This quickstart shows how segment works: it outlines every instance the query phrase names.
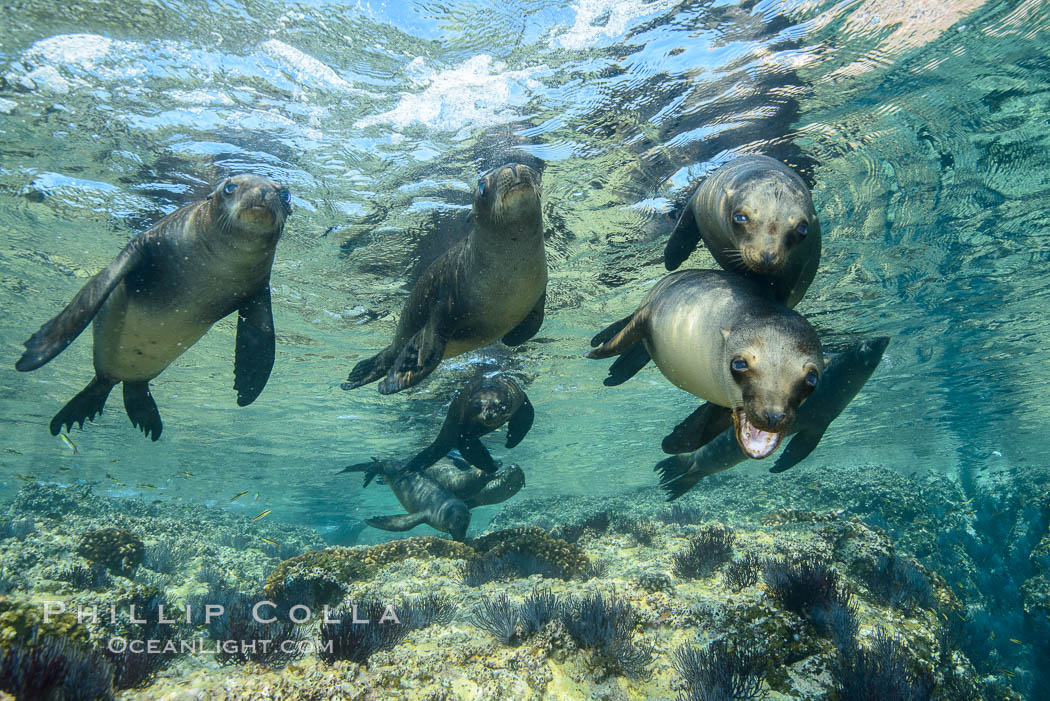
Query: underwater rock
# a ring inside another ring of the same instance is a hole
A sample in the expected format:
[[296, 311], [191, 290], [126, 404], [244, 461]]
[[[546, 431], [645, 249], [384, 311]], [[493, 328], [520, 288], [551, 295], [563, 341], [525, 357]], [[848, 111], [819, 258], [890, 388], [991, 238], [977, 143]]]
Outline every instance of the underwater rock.
[[563, 579], [569, 579], [585, 572], [591, 562], [585, 552], [577, 545], [552, 537], [541, 528], [532, 525], [493, 532], [474, 539], [469, 543], [482, 559], [493, 561], [511, 553], [534, 556], [541, 561], [552, 565], [551, 575]]
[[78, 622], [75, 615], [65, 612], [49, 614], [49, 622], [44, 623], [44, 610], [42, 606], [0, 596], [0, 647], [5, 647], [17, 642], [25, 643], [38, 633], [49, 638], [67, 640], [79, 646], [87, 646], [90, 642], [90, 634], [87, 628]]
[[77, 553], [93, 564], [103, 565], [115, 573], [131, 578], [143, 559], [145, 552], [145, 547], [141, 538], [128, 530], [117, 528], [105, 528], [85, 534], [82, 538]]

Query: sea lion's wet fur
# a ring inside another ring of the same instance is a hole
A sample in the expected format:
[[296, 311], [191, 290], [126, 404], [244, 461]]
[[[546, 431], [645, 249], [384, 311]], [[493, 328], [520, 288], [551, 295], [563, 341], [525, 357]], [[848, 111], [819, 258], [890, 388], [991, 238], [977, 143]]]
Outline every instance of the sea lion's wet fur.
[[496, 472], [497, 465], [481, 441], [481, 437], [509, 423], [506, 444], [507, 449], [515, 447], [527, 434], [534, 420], [534, 408], [518, 382], [510, 375], [498, 372], [483, 374], [472, 379], [453, 396], [442, 427], [436, 439], [407, 463], [406, 469], [421, 470], [432, 465], [451, 450], [458, 450], [468, 463], [487, 472]]
[[[669, 271], [677, 269], [702, 239], [717, 262], [726, 270], [739, 273], [752, 279], [775, 300], [792, 308], [800, 301], [815, 277], [821, 254], [821, 230], [810, 192], [802, 178], [780, 161], [762, 155], [747, 155], [733, 160], [719, 168], [702, 182], [690, 199], [665, 248], [665, 265]], [[741, 223], [734, 221], [734, 214], [744, 214], [749, 221]], [[804, 223], [808, 229], [805, 235], [799, 234], [799, 225]]]
[[[501, 503], [518, 493], [525, 483], [524, 471], [517, 465], [513, 464], [494, 473], [485, 472], [456, 457], [439, 460], [422, 472], [472, 509], [479, 506]], [[392, 460], [372, 460], [374, 461], [349, 466], [340, 472], [360, 472], [384, 475], [383, 482], [391, 475], [396, 479], [406, 467]]]
[[395, 461], [387, 460], [374, 460], [370, 463], [348, 466], [343, 472], [374, 472], [382, 476], [407, 513], [369, 518], [364, 523], [377, 528], [392, 531], [405, 531], [425, 523], [440, 531], [448, 533], [457, 541], [464, 541], [470, 521], [470, 513], [467, 504], [433, 478], [423, 472], [407, 469]]
[[[752, 424], [765, 431], [780, 433], [790, 426], [801, 403], [813, 390], [806, 377], [814, 372], [818, 381], [823, 368], [820, 339], [806, 320], [797, 313], [765, 297], [755, 283], [731, 272], [706, 270], [688, 270], [670, 274], [655, 285], [632, 316], [617, 322], [591, 340], [598, 347], [586, 355], [591, 358], [605, 358], [627, 352], [640, 340], [665, 377], [680, 388], [717, 405], [745, 414]], [[730, 365], [740, 358], [749, 364], [745, 373], [734, 373]]]
[[539, 175], [525, 165], [509, 164], [486, 173], [479, 182], [473, 207], [475, 225], [471, 233], [428, 267], [416, 283], [402, 311], [392, 343], [380, 353], [357, 364], [341, 387], [350, 390], [382, 378], [379, 393], [390, 394], [420, 383], [443, 359], [454, 357], [501, 338], [508, 346], [523, 343], [537, 333], [543, 320], [547, 274], [540, 197]]
[[[788, 434], [793, 436], [769, 472], [777, 473], [789, 469], [803, 460], [816, 448], [826, 430], [860, 391], [879, 365], [889, 341], [886, 336], [855, 343], [851, 348], [829, 357], [819, 386], [800, 408]], [[725, 429], [693, 453], [673, 456], [658, 463], [653, 469], [661, 474], [660, 485], [667, 491], [669, 501], [680, 497], [704, 477], [726, 470], [748, 458], [741, 450], [731, 429]], [[699, 411], [701, 415], [684, 433], [697, 435], [709, 430], [702, 426], [704, 405]]]
[[56, 356], [93, 321], [94, 380], [58, 413], [51, 423], [51, 434], [93, 418], [102, 411], [111, 387], [123, 381], [125, 407], [132, 422], [155, 441], [163, 428], [147, 384], [195, 342], [218, 320], [238, 310], [234, 384], [241, 407], [253, 402], [266, 384], [274, 360], [274, 338], [269, 283], [275, 248], [291, 209], [287, 189], [266, 178], [241, 174], [222, 181], [207, 199], [182, 207], [133, 240], [108, 266], [91, 279], [60, 314], [47, 323], [25, 343], [27, 349], [16, 365], [20, 371], [35, 370]]

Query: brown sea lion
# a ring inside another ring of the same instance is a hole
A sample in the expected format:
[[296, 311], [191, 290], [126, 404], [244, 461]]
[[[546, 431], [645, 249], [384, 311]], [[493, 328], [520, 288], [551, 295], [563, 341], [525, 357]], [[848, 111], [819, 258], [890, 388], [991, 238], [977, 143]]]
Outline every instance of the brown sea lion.
[[15, 366], [21, 372], [39, 368], [65, 349], [93, 321], [94, 379], [54, 417], [49, 427], [53, 435], [100, 414], [113, 386], [122, 382], [125, 409], [133, 424], [156, 442], [162, 432], [162, 421], [147, 384], [206, 333], [215, 322], [233, 312], [238, 313], [234, 370], [238, 406], [247, 406], [263, 391], [276, 356], [269, 281], [276, 245], [291, 210], [289, 189], [265, 177], [239, 175], [224, 179], [207, 198], [174, 211], [144, 233], [134, 238], [111, 263], [93, 277], [60, 314], [45, 324], [25, 344], [26, 350]]
[[473, 203], [474, 227], [471, 233], [428, 267], [413, 288], [400, 317], [393, 342], [378, 354], [357, 364], [340, 387], [350, 390], [380, 379], [379, 393], [390, 394], [418, 384], [443, 361], [500, 339], [507, 345], [518, 345], [537, 334], [543, 320], [547, 275], [538, 173], [521, 164], [508, 164], [490, 171], [480, 178]]
[[[518, 493], [525, 483], [524, 471], [515, 463], [494, 473], [484, 472], [451, 453], [448, 457], [423, 470], [424, 474], [466, 504], [468, 508], [501, 503]], [[381, 475], [383, 480], [396, 479], [405, 468], [396, 461], [373, 458], [370, 462], [361, 463], [348, 466], [339, 472], [357, 472]]]
[[[679, 387], [715, 405], [730, 409], [738, 442], [748, 457], [761, 458], [773, 452], [793, 421], [799, 405], [818, 386], [824, 365], [819, 337], [803, 316], [765, 297], [755, 283], [731, 272], [689, 269], [668, 275], [653, 287], [633, 314], [611, 325], [594, 337], [588, 358], [604, 358], [623, 353], [642, 341], [647, 358], [652, 358], [666, 378]], [[619, 359], [609, 371], [613, 374]]]
[[676, 270], [692, 252], [701, 238], [721, 268], [752, 278], [774, 300], [793, 308], [799, 302], [814, 279], [821, 255], [821, 230], [810, 192], [802, 178], [780, 161], [761, 155], [745, 155], [730, 161], [705, 179], [690, 198], [665, 248], [664, 259], [667, 270]]

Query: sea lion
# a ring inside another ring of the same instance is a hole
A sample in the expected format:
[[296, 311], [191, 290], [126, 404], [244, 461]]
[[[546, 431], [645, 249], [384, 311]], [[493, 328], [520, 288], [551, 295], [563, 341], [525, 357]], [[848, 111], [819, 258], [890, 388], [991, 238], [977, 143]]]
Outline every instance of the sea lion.
[[473, 204], [474, 227], [470, 234], [431, 264], [417, 281], [402, 311], [393, 342], [378, 354], [357, 364], [341, 387], [347, 391], [380, 379], [379, 393], [390, 394], [418, 384], [434, 370], [443, 359], [454, 357], [499, 339], [508, 345], [519, 345], [536, 335], [543, 321], [547, 276], [538, 173], [524, 165], [511, 163], [487, 172], [479, 181]]
[[134, 239], [78, 292], [69, 305], [25, 342], [26, 351], [15, 365], [20, 372], [37, 369], [59, 354], [93, 321], [94, 379], [53, 418], [49, 428], [53, 435], [100, 414], [113, 386], [122, 382], [125, 408], [131, 422], [155, 442], [159, 438], [163, 424], [147, 384], [206, 333], [215, 322], [236, 310], [238, 314], [234, 371], [238, 406], [246, 406], [257, 398], [267, 382], [276, 355], [269, 282], [276, 245], [291, 210], [289, 189], [267, 178], [253, 175], [238, 175], [222, 180], [207, 198], [178, 209]]
[[534, 419], [534, 409], [526, 394], [512, 376], [500, 373], [477, 376], [454, 394], [441, 429], [436, 439], [406, 464], [406, 469], [421, 470], [432, 465], [451, 450], [458, 450], [467, 462], [487, 472], [495, 472], [497, 466], [491, 455], [479, 438], [508, 423], [506, 447], [513, 448], [521, 442], [532, 426]]
[[[468, 508], [501, 503], [518, 493], [525, 483], [524, 471], [517, 464], [511, 464], [508, 468], [492, 473], [486, 472], [474, 467], [462, 459], [450, 454], [446, 460], [441, 460], [423, 470], [425, 474], [466, 504]], [[340, 472], [356, 472], [373, 473], [382, 475], [393, 474], [397, 475], [406, 468], [391, 460], [381, 460], [374, 458], [370, 462], [350, 465]]]
[[670, 271], [677, 269], [702, 239], [715, 259], [725, 270], [742, 274], [753, 279], [776, 301], [793, 308], [802, 298], [815, 276], [821, 253], [821, 229], [809, 189], [801, 177], [780, 161], [761, 155], [746, 155], [730, 161], [705, 179], [690, 198], [670, 237], [664, 252], [665, 267]]
[[391, 531], [406, 531], [424, 523], [440, 531], [448, 533], [456, 540], [461, 542], [465, 539], [471, 516], [469, 509], [466, 503], [425, 473], [406, 469], [395, 461], [373, 459], [372, 462], [349, 466], [340, 472], [373, 471], [381, 475], [407, 513], [366, 519], [365, 524], [381, 529]]
[[[787, 433], [794, 436], [769, 472], [779, 473], [791, 468], [806, 458], [817, 446], [828, 427], [860, 391], [880, 363], [890, 339], [885, 336], [859, 342], [841, 353], [830, 354], [819, 386], [798, 410], [795, 421]], [[695, 452], [687, 455], [676, 455], [659, 462], [653, 469], [660, 473], [660, 486], [666, 490], [669, 501], [682, 496], [702, 478], [730, 468], [746, 459], [732, 430], [725, 430], [715, 438]], [[702, 430], [695, 425], [689, 432], [695, 434]]]
[[[669, 274], [653, 287], [633, 314], [611, 325], [592, 338], [589, 358], [605, 358], [631, 350], [639, 340], [667, 379], [679, 387], [714, 404], [730, 409], [739, 445], [749, 457], [760, 459], [775, 451], [784, 432], [790, 428], [799, 406], [819, 384], [824, 365], [819, 337], [803, 316], [765, 297], [753, 282], [728, 271], [688, 270]], [[609, 370], [613, 373], [619, 360]]]

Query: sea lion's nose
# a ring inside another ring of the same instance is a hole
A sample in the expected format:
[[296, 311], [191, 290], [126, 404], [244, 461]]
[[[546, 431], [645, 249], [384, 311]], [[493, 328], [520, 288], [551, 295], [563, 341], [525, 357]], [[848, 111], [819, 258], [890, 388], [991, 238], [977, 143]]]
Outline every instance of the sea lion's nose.
[[768, 252], [763, 252], [761, 255], [761, 260], [763, 265], [767, 267], [771, 266], [774, 262], [775, 258], [775, 254]]
[[783, 411], [771, 410], [767, 410], [764, 414], [768, 429], [773, 430], [777, 428], [780, 423], [784, 420], [785, 414]]

